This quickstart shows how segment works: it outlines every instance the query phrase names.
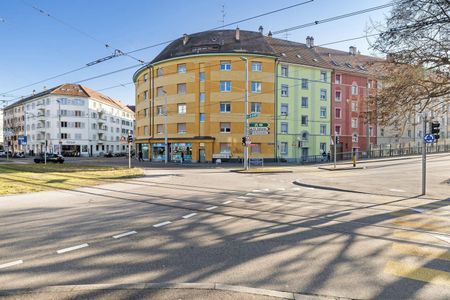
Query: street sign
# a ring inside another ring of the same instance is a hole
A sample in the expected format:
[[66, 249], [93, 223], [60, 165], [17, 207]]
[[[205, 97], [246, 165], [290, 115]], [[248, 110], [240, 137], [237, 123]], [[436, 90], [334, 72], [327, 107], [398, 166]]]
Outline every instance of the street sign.
[[269, 133], [269, 128], [267, 127], [250, 127], [248, 130], [250, 135], [268, 135]]
[[19, 136], [18, 137], [18, 145], [27, 145], [27, 136], [21, 136], [23, 135]]
[[247, 119], [254, 118], [258, 116], [258, 113], [254, 112], [249, 114], [246, 116]]
[[249, 123], [249, 127], [267, 127], [270, 125], [267, 123], [263, 123], [251, 122], [253, 123]]
[[126, 137], [125, 136], [121, 136], [120, 141], [121, 144], [126, 144]]
[[435, 139], [435, 137], [431, 134], [426, 134], [424, 137], [425, 144], [426, 143], [432, 143]]

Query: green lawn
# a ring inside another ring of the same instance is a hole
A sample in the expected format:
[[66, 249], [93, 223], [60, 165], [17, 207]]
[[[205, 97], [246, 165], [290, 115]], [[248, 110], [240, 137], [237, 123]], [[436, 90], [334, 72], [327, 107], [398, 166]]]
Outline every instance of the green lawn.
[[140, 168], [110, 167], [77, 165], [71, 164], [32, 164], [26, 165], [8, 164], [0, 165], [0, 195], [36, 192], [55, 189], [74, 189], [85, 186], [89, 186], [142, 176], [144, 171]]

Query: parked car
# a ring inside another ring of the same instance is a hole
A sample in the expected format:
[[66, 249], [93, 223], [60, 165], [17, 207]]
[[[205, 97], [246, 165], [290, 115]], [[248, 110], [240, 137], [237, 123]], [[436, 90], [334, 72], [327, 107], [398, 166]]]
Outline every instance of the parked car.
[[107, 152], [109, 153], [105, 153], [104, 156], [105, 157], [113, 157], [113, 153], [111, 152]]
[[[60, 163], [64, 163], [64, 157], [61, 155], [53, 153], [49, 153], [46, 158], [47, 162]], [[36, 163], [44, 163], [45, 161], [45, 159], [44, 154], [41, 154], [41, 155], [35, 158], [34, 161]]]
[[23, 152], [16, 152], [13, 154], [13, 158], [23, 158], [25, 157], [25, 153]]
[[6, 156], [12, 157], [12, 152], [10, 151], [0, 151], [0, 157], [8, 157]]

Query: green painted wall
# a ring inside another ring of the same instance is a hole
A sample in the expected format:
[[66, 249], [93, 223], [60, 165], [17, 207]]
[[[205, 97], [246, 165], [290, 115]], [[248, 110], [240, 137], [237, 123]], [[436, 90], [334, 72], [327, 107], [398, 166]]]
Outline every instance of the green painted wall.
[[[285, 159], [288, 161], [297, 161], [305, 160], [307, 155], [309, 159], [314, 159], [310, 156], [320, 156], [323, 152], [320, 147], [322, 142], [326, 153], [330, 151], [331, 86], [330, 82], [331, 78], [331, 70], [280, 62], [277, 67], [278, 92], [277, 101], [277, 134], [278, 158]], [[288, 97], [282, 96], [282, 89], [283, 85], [288, 85]], [[283, 104], [288, 104], [288, 115], [282, 115], [282, 108]], [[288, 77], [282, 76], [282, 66], [288, 66]], [[302, 107], [302, 97], [308, 97], [308, 107]], [[326, 107], [326, 117], [320, 117], [320, 107]], [[326, 90], [326, 99], [321, 101], [320, 97], [321, 89]], [[308, 125], [302, 125], [302, 115], [308, 116]], [[283, 123], [287, 123], [288, 127], [288, 133], [282, 133], [282, 127]], [[306, 79], [308, 82], [308, 89], [302, 88], [302, 79]], [[326, 129], [326, 134], [321, 134], [320, 129], [320, 125], [325, 125]], [[326, 82], [321, 81], [321, 72], [326, 72]], [[287, 145], [287, 154], [282, 151], [285, 145]], [[307, 141], [302, 137], [305, 132], [308, 136]]]

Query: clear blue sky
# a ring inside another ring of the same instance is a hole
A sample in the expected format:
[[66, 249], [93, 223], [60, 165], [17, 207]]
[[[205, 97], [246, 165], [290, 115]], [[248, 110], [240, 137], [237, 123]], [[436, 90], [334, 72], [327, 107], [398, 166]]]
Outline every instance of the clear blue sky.
[[[128, 51], [180, 37], [184, 33], [193, 33], [209, 29], [221, 25], [221, 10], [224, 3], [226, 14], [224, 23], [228, 23], [301, 2], [301, 0], [286, 0], [270, 1], [252, 0], [242, 1], [232, 0], [164, 1], [134, 0], [130, 1], [120, 0], [25, 0], [9, 1], [5, 0], [0, 2], [0, 99], [14, 99], [6, 96], [18, 96], [29, 95], [33, 90], [42, 91], [44, 86], [48, 88], [64, 83], [74, 82], [136, 64], [137, 62], [127, 57], [119, 57], [68, 75], [3, 95], [1, 93], [83, 66], [92, 61], [112, 54], [113, 50], [35, 10], [30, 5], [35, 5], [57, 18], [123, 51]], [[384, 4], [390, 0], [314, 0], [314, 2], [285, 11], [239, 24], [240, 29], [256, 31], [261, 24], [267, 30], [275, 31], [350, 12]], [[288, 39], [303, 42], [308, 35], [314, 36], [316, 45], [364, 35], [366, 29], [373, 22], [382, 22], [389, 12], [389, 8], [353, 17], [290, 32]], [[134, 104], [134, 85], [130, 84], [136, 68], [82, 83], [82, 85], [98, 90], [121, 84], [128, 85], [101, 91], [128, 104]], [[366, 39], [336, 44], [327, 47], [347, 50], [349, 45], [355, 45], [363, 54], [371, 54]], [[151, 60], [164, 46], [134, 53], [136, 57], [145, 61]], [[285, 38], [284, 34], [276, 37]]]

